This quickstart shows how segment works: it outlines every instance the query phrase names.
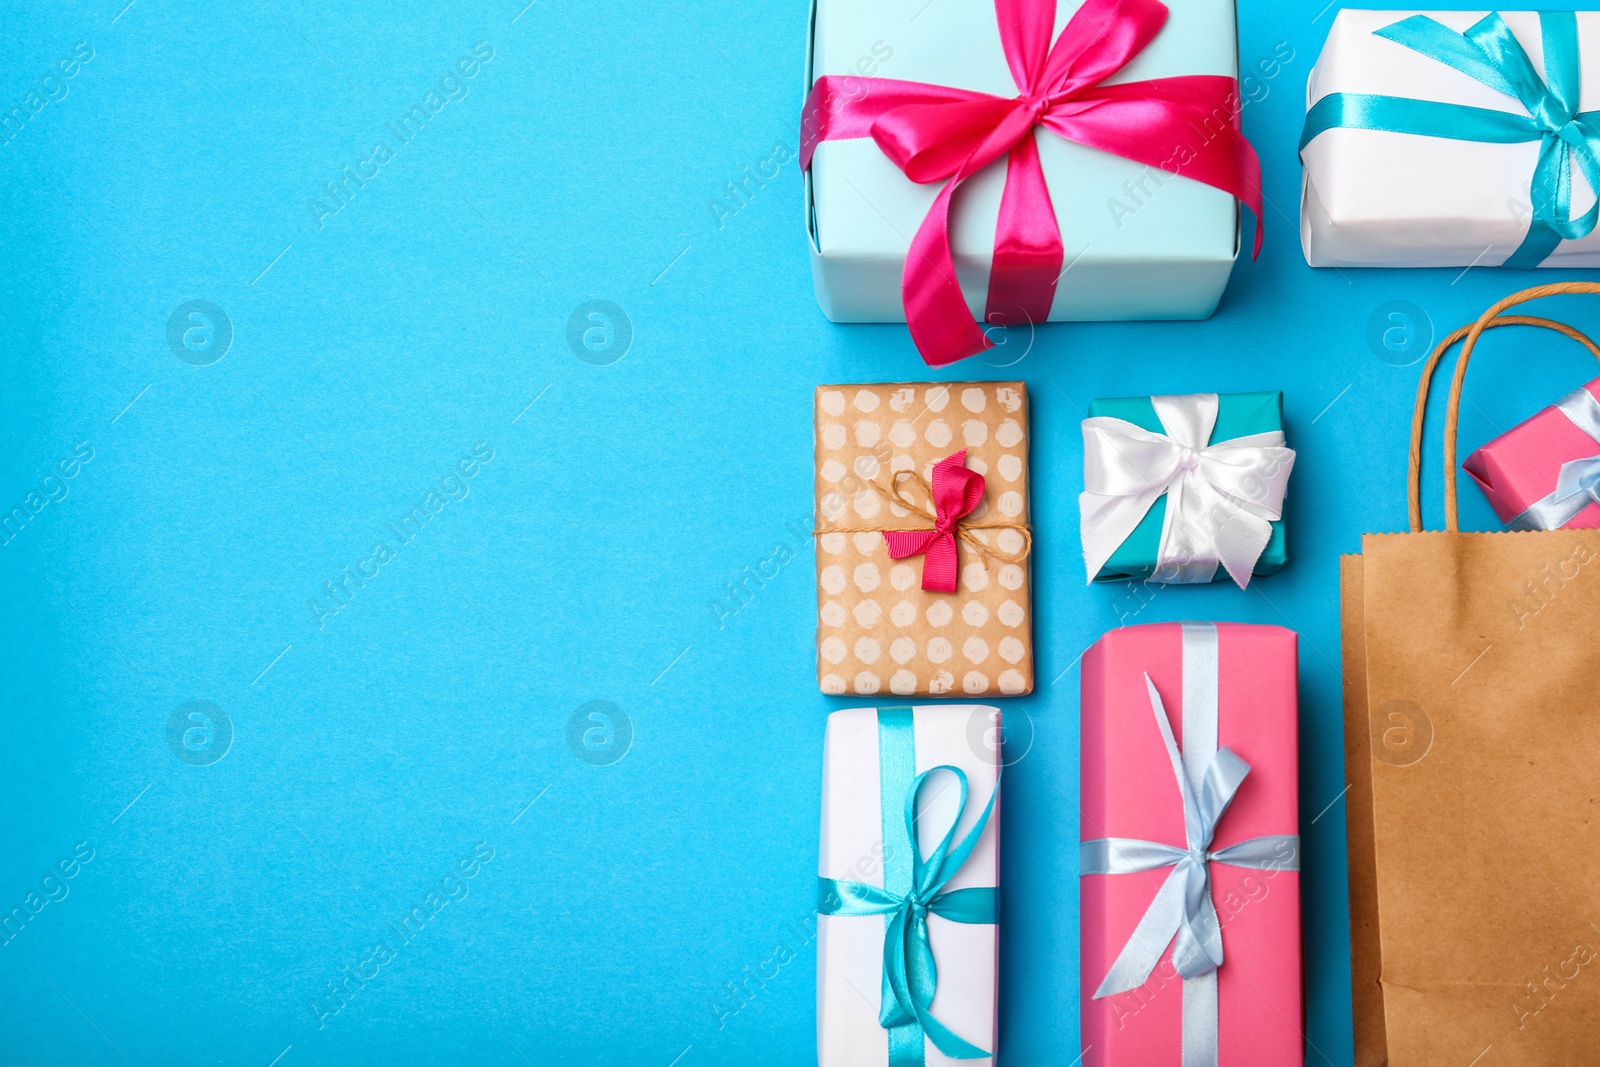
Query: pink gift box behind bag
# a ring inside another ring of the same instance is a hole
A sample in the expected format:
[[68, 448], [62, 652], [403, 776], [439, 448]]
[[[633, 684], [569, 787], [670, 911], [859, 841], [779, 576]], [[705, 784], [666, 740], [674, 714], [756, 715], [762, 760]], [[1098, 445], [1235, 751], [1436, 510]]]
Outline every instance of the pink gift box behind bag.
[[[1595, 380], [1479, 448], [1462, 465], [1485, 495], [1500, 520], [1509, 526], [1535, 503], [1555, 492], [1563, 464], [1600, 454], [1600, 441], [1588, 431], [1600, 432], [1600, 379]], [[1600, 528], [1600, 504], [1590, 497], [1573, 518], [1550, 527], [1535, 524], [1531, 516], [1516, 528]], [[1569, 511], [1581, 501], [1573, 498]]]
[[[1183, 798], [1145, 686], [1147, 674], [1156, 689], [1178, 746], [1199, 759], [1205, 748], [1184, 730], [1185, 694], [1199, 707], [1209, 687], [1216, 702], [1216, 747], [1230, 749], [1250, 767], [1217, 824], [1209, 849], [1213, 853], [1257, 838], [1298, 834], [1297, 634], [1279, 627], [1240, 624], [1174, 623], [1127, 627], [1107, 633], [1082, 660], [1081, 839], [1132, 839], [1186, 848]], [[1210, 861], [1210, 893], [1220, 925], [1223, 961], [1215, 973], [1218, 1067], [1283, 1067], [1304, 1062], [1301, 922], [1297, 842], [1291, 858], [1252, 868]], [[1177, 1067], [1184, 1062], [1186, 993], [1168, 943], [1143, 986], [1095, 1000], [1097, 990], [1174, 868], [1166, 865], [1137, 873], [1087, 874], [1080, 879], [1082, 1036], [1085, 1067]], [[1203, 1016], [1203, 997], [1189, 1011]]]

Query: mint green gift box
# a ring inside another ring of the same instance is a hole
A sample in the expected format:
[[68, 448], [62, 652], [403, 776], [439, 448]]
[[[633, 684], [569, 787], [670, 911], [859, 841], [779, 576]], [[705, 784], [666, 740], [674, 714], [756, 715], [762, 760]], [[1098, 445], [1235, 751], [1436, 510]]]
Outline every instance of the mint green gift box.
[[[1064, 248], [1064, 271], [1054, 295], [1049, 321], [1205, 319], [1214, 312], [1229, 280], [1239, 248], [1239, 208], [1230, 193], [1061, 138], [1041, 128], [1034, 134]], [[833, 322], [904, 322], [901, 282], [908, 247], [943, 183], [920, 185], [905, 177], [870, 138], [821, 142], [805, 175], [805, 211], [815, 292], [822, 311]], [[1002, 49], [993, 0], [813, 0], [805, 89], [824, 74], [890, 78], [951, 86], [1011, 98], [1018, 93]], [[1167, 0], [1168, 20], [1153, 42], [1105, 84], [1196, 74], [1239, 78], [1235, 0]], [[1004, 156], [961, 186], [952, 215], [950, 233], [957, 278], [975, 320], [983, 317], [1006, 167]], [[1061, 0], [1050, 40], [1054, 40], [1080, 4]]]
[[[1147, 581], [1154, 575], [1167, 501], [1163, 494], [1103, 566], [1093, 581]], [[1218, 393], [1218, 416], [1208, 444], [1259, 433], [1282, 431], [1282, 392]], [[1128, 397], [1092, 400], [1088, 417], [1116, 417], [1153, 433], [1166, 433], [1149, 397]], [[1258, 577], [1276, 572], [1287, 564], [1284, 523], [1280, 520], [1271, 522], [1271, 537], [1251, 572]], [[1228, 574], [1218, 567], [1217, 578], [1226, 579]]]

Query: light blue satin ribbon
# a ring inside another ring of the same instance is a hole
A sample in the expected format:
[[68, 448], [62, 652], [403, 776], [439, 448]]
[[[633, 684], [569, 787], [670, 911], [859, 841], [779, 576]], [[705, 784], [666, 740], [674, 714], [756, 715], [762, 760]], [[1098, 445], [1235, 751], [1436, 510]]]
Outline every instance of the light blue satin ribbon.
[[1556, 530], [1566, 525], [1591, 503], [1600, 502], [1600, 455], [1566, 461], [1560, 468], [1556, 488], [1507, 523], [1509, 530]]
[[1580, 68], [1576, 21], [1573, 12], [1539, 12], [1545, 72], [1543, 80], [1499, 13], [1491, 13], [1461, 34], [1424, 15], [1413, 15], [1375, 33], [1444, 64], [1520, 102], [1527, 115], [1447, 103], [1370, 94], [1334, 93], [1319, 99], [1308, 112], [1300, 141], [1301, 150], [1320, 133], [1333, 128], [1369, 129], [1458, 140], [1497, 143], [1542, 142], [1530, 189], [1533, 215], [1527, 236], [1503, 265], [1518, 268], [1537, 267], [1563, 239], [1576, 240], [1592, 233], [1600, 216], [1600, 201], [1577, 219], [1571, 218], [1571, 162], [1576, 160], [1592, 190], [1600, 194], [1600, 168], [1590, 144], [1600, 139], [1600, 111], [1579, 112]]
[[1218, 1062], [1218, 1019], [1215, 972], [1225, 962], [1220, 925], [1210, 891], [1210, 863], [1262, 870], [1299, 870], [1298, 835], [1264, 835], [1216, 851], [1210, 848], [1218, 823], [1250, 770], [1249, 764], [1227, 747], [1217, 747], [1217, 645], [1214, 625], [1185, 623], [1184, 628], [1184, 749], [1181, 754], [1160, 695], [1147, 673], [1145, 678], [1150, 705], [1180, 791], [1187, 847], [1130, 838], [1103, 838], [1080, 842], [1079, 876], [1133, 874], [1166, 867], [1172, 869], [1093, 996], [1099, 999], [1143, 987], [1170, 944], [1174, 968], [1183, 981], [1183, 1067], [1214, 1067]]
[[[991, 1055], [952, 1032], [930, 1013], [937, 984], [937, 971], [928, 936], [927, 916], [934, 913], [954, 922], [981, 924], [997, 923], [997, 889], [990, 887], [940, 891], [967, 860], [987, 825], [998, 793], [998, 785], [966, 837], [951, 847], [962, 814], [966, 809], [968, 785], [964, 772], [953, 766], [940, 766], [916, 775], [913, 720], [911, 708], [879, 708], [881, 818], [884, 842], [883, 887], [840, 879], [818, 878], [818, 913], [841, 916], [886, 916], [880, 1022], [887, 1032], [890, 1067], [923, 1067], [925, 1037], [945, 1056], [961, 1059], [983, 1058]], [[960, 785], [960, 804], [939, 845], [925, 859], [916, 844], [917, 797], [929, 777], [940, 771], [952, 772]]]

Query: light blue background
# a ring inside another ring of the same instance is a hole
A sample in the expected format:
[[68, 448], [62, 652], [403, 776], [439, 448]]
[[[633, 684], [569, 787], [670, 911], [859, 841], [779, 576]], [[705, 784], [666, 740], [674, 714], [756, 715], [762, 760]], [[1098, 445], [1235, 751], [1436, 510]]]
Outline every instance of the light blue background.
[[[0, 151], [3, 391], [0, 510], [10, 512], [83, 441], [94, 455], [1, 550], [0, 911], [19, 907], [81, 840], [95, 855], [0, 951], [0, 1060], [32, 1064], [807, 1064], [814, 1059], [814, 952], [800, 931], [813, 905], [823, 715], [813, 675], [813, 563], [796, 534], [811, 517], [811, 391], [818, 382], [1023, 377], [1033, 393], [1037, 693], [1005, 704], [1016, 725], [1005, 808], [1002, 1049], [1012, 1064], [1068, 1064], [1077, 1053], [1076, 906], [1077, 656], [1117, 623], [1207, 617], [1285, 624], [1301, 632], [1308, 1062], [1351, 1062], [1336, 564], [1364, 532], [1399, 529], [1414, 366], [1368, 341], [1368, 322], [1387, 300], [1413, 301], [1436, 333], [1468, 320], [1498, 295], [1558, 273], [1309, 270], [1296, 244], [1296, 151], [1305, 79], [1332, 17], [1320, 1], [1243, 0], [1241, 54], [1248, 69], [1287, 41], [1294, 57], [1256, 90], [1243, 118], [1266, 163], [1269, 241], [1259, 262], [1241, 262], [1218, 315], [1207, 323], [1054, 325], [980, 360], [930, 374], [899, 326], [836, 327], [821, 319], [811, 289], [794, 163], [719, 224], [709, 201], [796, 136], [806, 15], [802, 2], [471, 0], [448, 3], [9, 3], [0, 24], [0, 103], [14, 107], [82, 40], [95, 55]], [[1081, 412], [1096, 395], [1284, 389], [1289, 440], [1301, 454], [1290, 490], [1289, 569], [1250, 588], [1086, 587], [1077, 537]], [[1462, 425], [1470, 448], [1593, 374], [1580, 351], [1543, 338], [1501, 337], [1487, 346]], [[479, 41], [495, 52], [455, 98], [322, 226], [307, 205]], [[308, 605], [481, 440], [495, 455], [321, 627]], [[309, 1007], [483, 841], [494, 858], [333, 1016]], [[223, 359], [203, 367], [178, 359], [166, 338], [169, 315], [191, 298], [224, 308], [235, 334]], [[581, 361], [566, 340], [569, 315], [592, 298], [616, 302], [632, 322], [632, 346], [610, 366]], [[232, 720], [232, 749], [207, 767], [178, 759], [168, 718], [189, 700], [211, 700]], [[607, 749], [568, 745], [568, 717], [587, 700], [612, 701], [632, 725], [631, 750]], [[711, 605], [782, 542], [801, 550], [720, 626]], [[736, 1012], [724, 984], [769, 974]], [[1471, 488], [1463, 490], [1467, 525], [1492, 522]]]

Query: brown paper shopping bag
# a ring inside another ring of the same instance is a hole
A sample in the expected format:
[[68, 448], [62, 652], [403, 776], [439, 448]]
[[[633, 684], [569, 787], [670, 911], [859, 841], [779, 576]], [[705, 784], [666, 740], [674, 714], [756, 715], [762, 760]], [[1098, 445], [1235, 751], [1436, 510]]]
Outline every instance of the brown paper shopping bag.
[[[1504, 299], [1439, 345], [1424, 368], [1414, 415], [1409, 474], [1410, 533], [1364, 535], [1361, 554], [1342, 559], [1341, 585], [1356, 1067], [1600, 1064], [1600, 529], [1478, 533], [1458, 529], [1454, 472], [1458, 410], [1467, 363], [1483, 331], [1503, 324], [1553, 328], [1600, 352], [1588, 338], [1559, 322], [1500, 312], [1530, 299], [1563, 293], [1600, 294], [1600, 283], [1558, 283], [1529, 289]], [[1446, 529], [1423, 530], [1419, 494], [1420, 453], [1429, 382], [1443, 353], [1464, 337], [1448, 399], [1444, 443]]]

